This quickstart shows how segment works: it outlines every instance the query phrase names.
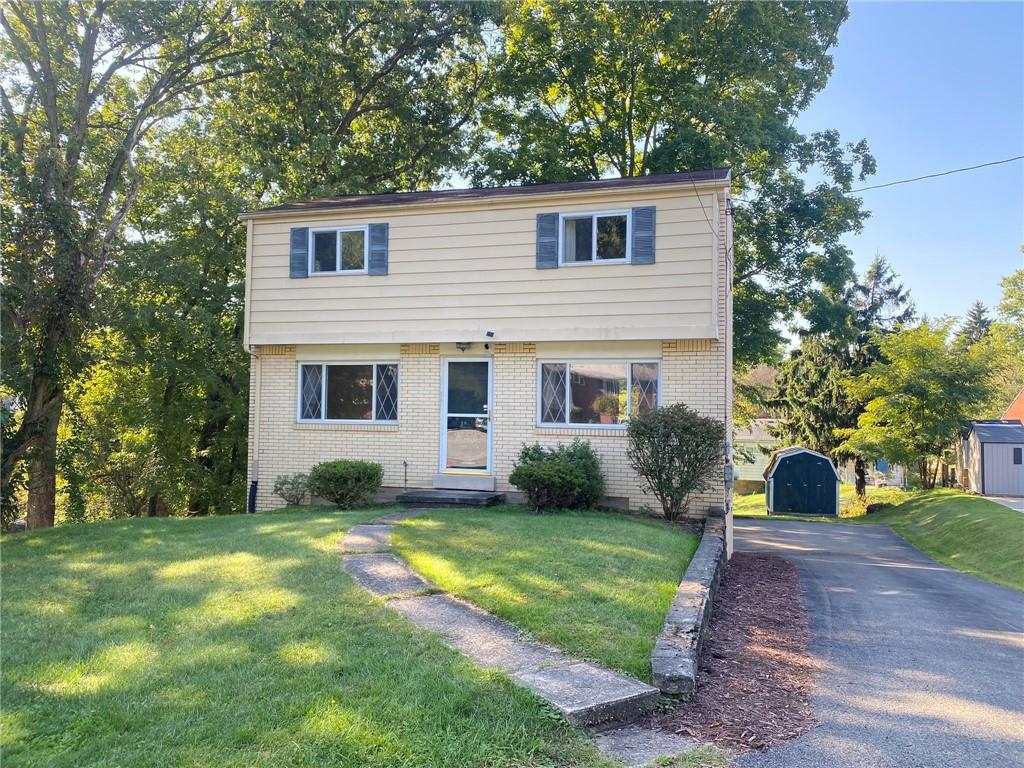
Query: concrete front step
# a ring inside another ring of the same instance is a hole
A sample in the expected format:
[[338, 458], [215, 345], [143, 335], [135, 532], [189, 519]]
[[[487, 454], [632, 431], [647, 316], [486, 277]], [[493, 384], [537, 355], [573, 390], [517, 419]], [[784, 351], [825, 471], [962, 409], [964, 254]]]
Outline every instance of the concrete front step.
[[428, 507], [485, 507], [503, 503], [505, 499], [504, 494], [494, 492], [450, 489], [419, 489], [405, 492], [397, 497], [397, 502], [405, 506]]
[[496, 478], [492, 475], [455, 474], [441, 472], [433, 475], [432, 484], [434, 489], [465, 490], [494, 492], [496, 488]]

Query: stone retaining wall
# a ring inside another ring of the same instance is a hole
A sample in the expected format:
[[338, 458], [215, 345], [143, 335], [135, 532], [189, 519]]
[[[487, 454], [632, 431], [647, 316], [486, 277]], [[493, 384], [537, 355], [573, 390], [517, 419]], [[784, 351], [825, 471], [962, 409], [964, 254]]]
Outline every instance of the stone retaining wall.
[[653, 684], [665, 693], [689, 697], [695, 691], [700, 654], [716, 591], [727, 560], [726, 535], [726, 520], [719, 518], [710, 518], [706, 523], [700, 543], [681, 581], [652, 654]]

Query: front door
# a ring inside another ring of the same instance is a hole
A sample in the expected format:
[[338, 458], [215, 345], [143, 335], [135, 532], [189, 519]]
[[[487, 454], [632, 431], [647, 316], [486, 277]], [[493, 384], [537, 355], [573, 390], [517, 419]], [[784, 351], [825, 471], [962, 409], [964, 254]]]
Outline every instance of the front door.
[[445, 361], [443, 374], [442, 443], [441, 470], [445, 472], [491, 473], [491, 438], [490, 421], [492, 392], [491, 359], [452, 359]]

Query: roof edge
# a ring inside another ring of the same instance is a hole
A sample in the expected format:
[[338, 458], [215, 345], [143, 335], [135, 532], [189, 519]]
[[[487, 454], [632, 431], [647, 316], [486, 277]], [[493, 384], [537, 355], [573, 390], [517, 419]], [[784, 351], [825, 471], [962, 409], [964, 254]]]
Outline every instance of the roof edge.
[[594, 192], [620, 188], [627, 189], [676, 184], [692, 184], [696, 188], [726, 186], [731, 180], [731, 168], [718, 168], [699, 171], [620, 178], [508, 186], [349, 195], [295, 202], [243, 212], [237, 218], [243, 220], [309, 212], [375, 207], [415, 205], [436, 202], [463, 202], [499, 198], [514, 198], [536, 195], [559, 194], [575, 192]]

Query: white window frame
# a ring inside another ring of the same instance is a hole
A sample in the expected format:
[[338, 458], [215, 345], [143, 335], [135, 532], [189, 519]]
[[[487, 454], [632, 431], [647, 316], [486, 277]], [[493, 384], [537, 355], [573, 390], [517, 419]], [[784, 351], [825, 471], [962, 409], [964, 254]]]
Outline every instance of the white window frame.
[[[357, 274], [367, 274], [369, 257], [369, 232], [368, 225], [353, 225], [349, 226], [310, 228], [308, 238], [308, 256], [307, 273], [311, 276]], [[364, 236], [363, 265], [362, 269], [340, 269], [342, 256], [341, 241], [343, 232], [362, 232]], [[315, 235], [324, 233], [335, 233], [335, 271], [315, 271]]]
[[[587, 212], [572, 212], [559, 214], [558, 238], [559, 266], [586, 266], [610, 264], [626, 264], [631, 263], [632, 243], [632, 210], [627, 209]], [[597, 222], [599, 218], [624, 216], [626, 220], [626, 232], [625, 257], [618, 259], [597, 259]], [[592, 217], [592, 252], [590, 261], [567, 261], [565, 257], [564, 238], [566, 220]]]
[[[401, 405], [400, 401], [401, 367], [398, 360], [336, 360], [334, 361], [299, 361], [297, 365], [296, 417], [297, 423], [312, 424], [384, 425], [396, 425], [400, 423]], [[373, 366], [373, 378], [371, 400], [373, 419], [326, 419], [327, 366]], [[377, 366], [393, 365], [397, 368], [398, 390], [396, 394], [396, 420], [376, 419], [378, 377]], [[302, 418], [302, 378], [304, 366], [321, 366], [321, 418]]]
[[[538, 428], [571, 429], [588, 429], [622, 431], [626, 429], [631, 419], [632, 411], [632, 365], [637, 364], [655, 365], [657, 369], [657, 395], [656, 406], [660, 407], [662, 403], [662, 375], [661, 361], [657, 359], [611, 359], [572, 358], [568, 359], [538, 359], [536, 378], [536, 415], [535, 424]], [[591, 424], [571, 422], [571, 368], [572, 364], [610, 364], [625, 365], [627, 373], [627, 408], [625, 420], [618, 424]], [[543, 408], [543, 366], [553, 364], [566, 365], [565, 388], [566, 422], [542, 422]]]

